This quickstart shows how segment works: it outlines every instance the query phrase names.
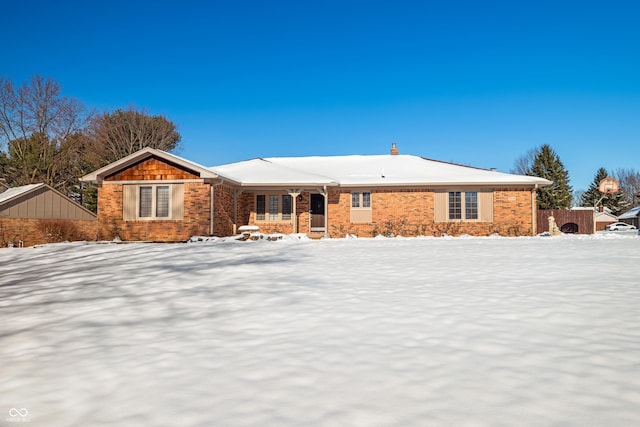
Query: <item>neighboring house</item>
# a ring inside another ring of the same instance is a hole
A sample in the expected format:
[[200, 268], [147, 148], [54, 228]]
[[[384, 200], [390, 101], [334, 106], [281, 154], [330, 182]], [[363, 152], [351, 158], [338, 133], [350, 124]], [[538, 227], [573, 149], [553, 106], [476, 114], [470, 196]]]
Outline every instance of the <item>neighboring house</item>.
[[83, 177], [83, 181], [98, 184], [98, 216], [101, 238], [108, 239], [116, 237], [126, 240], [181, 241], [195, 235], [231, 235], [242, 225], [257, 225], [262, 232], [306, 233], [312, 236], [344, 237], [347, 233], [367, 238], [377, 235], [457, 235], [465, 233], [473, 235], [533, 235], [536, 231], [536, 189], [552, 183], [542, 178], [509, 174], [432, 160], [410, 155], [398, 155], [395, 146], [389, 155], [262, 158], [208, 168], [163, 151], [146, 148]]
[[637, 206], [618, 216], [618, 220], [626, 223], [631, 225], [635, 225], [638, 228], [640, 228], [640, 206]]
[[596, 213], [595, 217], [596, 227], [596, 231], [601, 231], [605, 230], [606, 226], [613, 223], [618, 222], [618, 218], [612, 213], [611, 209], [604, 207], [604, 209], [599, 209]]
[[0, 246], [15, 245], [29, 246], [51, 242], [69, 240], [96, 240], [96, 215], [46, 184], [40, 183], [11, 188], [0, 183]]

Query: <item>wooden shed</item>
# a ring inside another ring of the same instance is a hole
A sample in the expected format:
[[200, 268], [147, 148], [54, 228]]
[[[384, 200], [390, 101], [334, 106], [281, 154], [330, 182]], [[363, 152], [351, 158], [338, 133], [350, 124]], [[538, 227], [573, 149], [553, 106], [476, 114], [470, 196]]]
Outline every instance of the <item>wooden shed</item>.
[[41, 183], [9, 188], [4, 187], [0, 194], [0, 246], [30, 246], [50, 242], [73, 240], [96, 240], [97, 220], [96, 215], [82, 206], [46, 184]]

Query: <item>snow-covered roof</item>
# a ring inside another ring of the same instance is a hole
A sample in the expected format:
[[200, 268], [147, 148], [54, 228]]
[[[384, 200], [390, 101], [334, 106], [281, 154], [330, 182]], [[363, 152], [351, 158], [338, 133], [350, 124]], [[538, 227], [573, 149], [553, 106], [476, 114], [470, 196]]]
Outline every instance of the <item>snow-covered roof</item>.
[[239, 183], [243, 186], [257, 186], [280, 185], [296, 186], [315, 185], [336, 185], [337, 183], [329, 177], [303, 171], [281, 165], [265, 159], [259, 158], [210, 168], [210, 170], [214, 172], [222, 178], [227, 178]]
[[252, 160], [209, 168], [222, 177], [226, 176], [245, 185], [300, 185], [305, 184], [355, 186], [442, 185], [506, 185], [543, 186], [550, 185], [551, 181], [537, 177], [517, 175], [432, 160], [412, 155], [352, 155], [344, 156], [276, 157]]
[[640, 214], [640, 206], [637, 206], [624, 213], [617, 217], [621, 220], [624, 219], [630, 219], [638, 217]]
[[[572, 207], [571, 210], [590, 210], [592, 211], [596, 209], [594, 206], [575, 206], [577, 207]], [[604, 213], [608, 213], [611, 214], [612, 212], [613, 211], [609, 208], [605, 206], [602, 206], [598, 208], [600, 208], [604, 210]], [[603, 213], [599, 211], [597, 211], [600, 213]]]
[[36, 184], [32, 184], [16, 187], [11, 187], [7, 190], [1, 193], [0, 194], [0, 204], [12, 199], [13, 199], [38, 188], [46, 184], [41, 183]]
[[433, 160], [411, 155], [368, 155], [259, 158], [207, 168], [198, 164], [166, 152], [150, 148], [146, 148], [82, 177], [82, 181], [100, 183], [104, 177], [117, 172], [151, 156], [155, 156], [197, 172], [201, 178], [219, 178], [244, 187], [285, 186], [290, 187], [329, 186], [368, 187], [393, 186], [410, 186], [501, 185], [530, 187], [551, 185], [551, 181], [542, 178], [505, 173]]
[[596, 223], [597, 222], [614, 222], [618, 220], [616, 216], [609, 212], [597, 212], [595, 216]]

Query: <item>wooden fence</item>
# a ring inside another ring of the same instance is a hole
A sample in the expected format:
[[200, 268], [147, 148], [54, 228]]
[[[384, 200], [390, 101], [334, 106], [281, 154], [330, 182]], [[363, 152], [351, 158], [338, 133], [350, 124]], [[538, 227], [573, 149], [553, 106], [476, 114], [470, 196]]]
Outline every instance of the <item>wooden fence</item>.
[[591, 234], [595, 233], [595, 228], [594, 211], [590, 210], [537, 210], [537, 233], [539, 234], [548, 231], [548, 217], [553, 216], [558, 227], [563, 233], [587, 234]]

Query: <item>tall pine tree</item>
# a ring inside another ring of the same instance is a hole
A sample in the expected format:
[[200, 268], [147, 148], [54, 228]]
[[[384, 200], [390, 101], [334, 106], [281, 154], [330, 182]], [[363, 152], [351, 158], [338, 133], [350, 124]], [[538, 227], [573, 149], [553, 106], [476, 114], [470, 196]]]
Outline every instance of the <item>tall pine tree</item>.
[[535, 158], [529, 175], [544, 178], [554, 182], [549, 186], [537, 189], [537, 201], [539, 209], [570, 209], [572, 202], [572, 188], [569, 183], [569, 178], [568, 173], [559, 157], [549, 145], [546, 144], [541, 146]]
[[598, 206], [604, 206], [610, 209], [614, 215], [618, 215], [627, 210], [630, 206], [624, 195], [621, 191], [611, 194], [604, 194], [599, 192], [598, 187], [601, 180], [610, 176], [605, 168], [600, 168], [596, 173], [594, 179], [589, 188], [582, 196], [580, 203], [581, 206], [588, 207], [594, 207], [598, 202]]

